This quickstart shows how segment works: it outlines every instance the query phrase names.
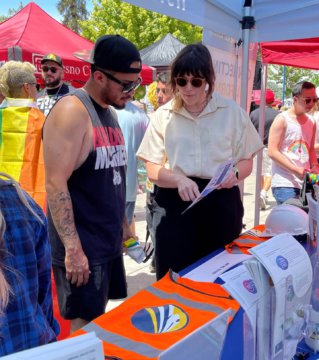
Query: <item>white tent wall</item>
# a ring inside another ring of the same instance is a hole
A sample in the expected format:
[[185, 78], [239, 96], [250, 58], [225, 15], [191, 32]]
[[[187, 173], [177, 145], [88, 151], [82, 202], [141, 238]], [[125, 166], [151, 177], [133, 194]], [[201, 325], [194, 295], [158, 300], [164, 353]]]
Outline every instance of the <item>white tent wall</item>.
[[[215, 89], [216, 91], [226, 97], [234, 99], [237, 103], [241, 103], [241, 97], [242, 71], [241, 67], [242, 61], [242, 48], [238, 46], [236, 41], [230, 37], [226, 37], [206, 29], [204, 29], [203, 36], [203, 43], [209, 48], [212, 58], [216, 76]], [[248, 75], [247, 84], [247, 89], [246, 93], [251, 94], [253, 86], [254, 77], [257, 54], [258, 46], [257, 44], [250, 44], [249, 49]], [[250, 97], [246, 103], [245, 109], [248, 111], [250, 107]]]

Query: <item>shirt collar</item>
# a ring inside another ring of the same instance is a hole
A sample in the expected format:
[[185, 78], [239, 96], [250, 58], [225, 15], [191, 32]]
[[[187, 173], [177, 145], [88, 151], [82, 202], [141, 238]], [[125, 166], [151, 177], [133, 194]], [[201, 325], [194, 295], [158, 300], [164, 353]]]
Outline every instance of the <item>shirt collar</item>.
[[[212, 95], [211, 99], [208, 103], [204, 110], [199, 117], [199, 118], [206, 115], [210, 113], [214, 113], [218, 108], [224, 108], [229, 106], [229, 100], [223, 97], [219, 94], [215, 92]], [[172, 107], [173, 100], [170, 100], [169, 102], [163, 105], [162, 106], [163, 109], [183, 115], [183, 116], [193, 120], [194, 119], [183, 107], [175, 112]]]
[[38, 107], [36, 103], [33, 99], [15, 98], [5, 98], [1, 104], [0, 105], [1, 108], [14, 107], [25, 107], [36, 108]]

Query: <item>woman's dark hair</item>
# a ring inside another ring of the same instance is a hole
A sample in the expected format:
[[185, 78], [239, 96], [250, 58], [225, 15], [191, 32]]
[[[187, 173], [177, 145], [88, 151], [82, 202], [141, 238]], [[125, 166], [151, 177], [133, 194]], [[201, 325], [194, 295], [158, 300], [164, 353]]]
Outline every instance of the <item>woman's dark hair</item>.
[[185, 46], [177, 55], [171, 66], [171, 82], [173, 91], [176, 92], [176, 77], [181, 77], [185, 75], [192, 75], [195, 77], [205, 78], [206, 81], [209, 87], [208, 86], [207, 96], [210, 96], [213, 92], [215, 80], [215, 72], [213, 66], [212, 59], [209, 51], [206, 46], [200, 43], [196, 43]]

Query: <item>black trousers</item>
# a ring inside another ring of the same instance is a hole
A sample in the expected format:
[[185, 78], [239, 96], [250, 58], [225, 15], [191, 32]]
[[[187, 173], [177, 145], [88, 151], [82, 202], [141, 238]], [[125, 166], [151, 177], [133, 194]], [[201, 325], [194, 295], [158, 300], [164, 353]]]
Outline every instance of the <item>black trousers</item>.
[[[233, 240], [238, 237], [242, 230], [242, 221], [244, 212], [239, 189], [237, 186], [230, 189], [215, 190], [208, 195], [183, 214], [181, 214], [190, 204], [190, 202], [184, 202], [179, 195], [177, 189], [173, 189], [159, 188], [153, 201], [153, 215], [156, 225], [153, 229], [155, 236], [156, 275], [158, 280], [166, 274], [169, 269], [178, 272], [215, 250], [222, 247]], [[199, 186], [200, 192], [207, 185], [208, 180], [193, 178]]]

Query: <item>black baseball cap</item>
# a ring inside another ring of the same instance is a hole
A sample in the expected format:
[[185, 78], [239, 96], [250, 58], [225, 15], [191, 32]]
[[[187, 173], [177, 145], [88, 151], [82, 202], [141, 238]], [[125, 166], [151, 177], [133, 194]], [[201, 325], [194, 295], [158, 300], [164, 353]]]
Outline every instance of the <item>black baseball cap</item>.
[[[131, 42], [125, 38], [119, 35], [104, 35], [96, 40], [93, 50], [89, 51], [80, 51], [73, 54], [75, 56], [94, 65], [99, 68], [112, 71], [126, 73], [139, 73], [142, 68], [142, 64], [140, 54], [136, 46]], [[139, 62], [140, 66], [136, 68], [131, 67], [133, 62]]]
[[51, 61], [56, 62], [59, 66], [63, 67], [63, 65], [62, 60], [60, 56], [54, 54], [54, 53], [50, 53], [46, 55], [42, 58], [41, 63], [42, 64], [46, 62], [47, 61]]

